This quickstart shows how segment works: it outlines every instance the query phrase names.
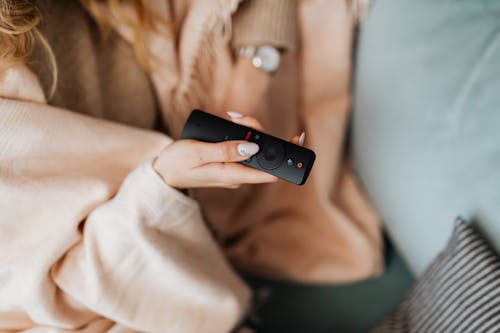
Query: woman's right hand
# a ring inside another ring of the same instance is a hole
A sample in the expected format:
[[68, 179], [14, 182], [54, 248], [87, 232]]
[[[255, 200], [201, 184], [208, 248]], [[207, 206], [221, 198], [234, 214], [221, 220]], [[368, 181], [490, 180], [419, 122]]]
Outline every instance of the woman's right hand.
[[[167, 184], [173, 187], [181, 189], [191, 188], [214, 187], [237, 188], [242, 184], [271, 183], [276, 182], [278, 178], [261, 171], [236, 163], [247, 159], [258, 152], [260, 146], [251, 142], [240, 140], [234, 140], [216, 143], [209, 143], [193, 140], [179, 140], [166, 147], [155, 160], [154, 167]], [[235, 122], [259, 129], [261, 125], [254, 119], [249, 117], [242, 117], [238, 119], [232, 118]]]

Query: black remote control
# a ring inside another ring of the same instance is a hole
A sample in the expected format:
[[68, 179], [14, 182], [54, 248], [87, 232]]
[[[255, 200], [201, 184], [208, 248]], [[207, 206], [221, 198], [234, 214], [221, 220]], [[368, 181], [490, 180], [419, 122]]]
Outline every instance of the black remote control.
[[260, 149], [258, 153], [241, 163], [248, 166], [258, 169], [298, 185], [303, 185], [306, 181], [315, 160], [315, 153], [311, 150], [281, 139], [235, 123], [200, 110], [193, 110], [186, 123], [182, 135], [182, 139], [193, 139], [208, 142], [218, 142], [230, 140], [245, 140], [259, 144]]

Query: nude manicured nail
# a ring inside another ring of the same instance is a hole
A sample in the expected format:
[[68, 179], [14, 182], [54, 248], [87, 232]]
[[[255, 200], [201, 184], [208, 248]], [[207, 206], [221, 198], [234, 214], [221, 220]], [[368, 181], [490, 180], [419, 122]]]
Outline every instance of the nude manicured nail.
[[298, 145], [302, 145], [301, 146], [304, 144], [305, 138], [305, 132], [302, 132], [298, 140]]
[[238, 152], [241, 156], [250, 156], [255, 154], [259, 151], [259, 147], [257, 144], [249, 142], [245, 143], [243, 143], [239, 144], [237, 148]]
[[243, 115], [237, 112], [229, 111], [230, 112], [225, 112], [232, 118], [242, 118], [243, 116]]

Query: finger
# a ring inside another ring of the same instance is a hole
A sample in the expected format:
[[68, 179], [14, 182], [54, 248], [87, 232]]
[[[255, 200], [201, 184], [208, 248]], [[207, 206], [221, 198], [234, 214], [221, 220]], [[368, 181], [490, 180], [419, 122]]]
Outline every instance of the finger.
[[305, 141], [305, 132], [302, 132], [300, 136], [299, 137], [298, 141], [298, 145], [303, 146], [303, 145]]
[[278, 181], [278, 178], [272, 175], [266, 173], [237, 163], [209, 163], [194, 170], [200, 179], [209, 179], [216, 183], [221, 183], [229, 185], [249, 184], [268, 183], [272, 183]]
[[232, 121], [238, 124], [255, 129], [261, 131], [263, 131], [263, 127], [257, 119], [253, 117], [247, 116], [245, 116], [239, 113], [230, 111], [231, 112], [227, 112], [227, 113], [230, 117]]
[[296, 144], [300, 143], [299, 142], [299, 138], [301, 137], [297, 136], [294, 136], [291, 140], [290, 138], [290, 142]]
[[194, 188], [220, 188], [233, 189], [237, 189], [241, 187], [241, 184], [230, 184], [219, 182], [213, 182], [209, 181], [209, 182], [204, 181], [200, 181], [194, 186], [191, 187]]
[[239, 162], [245, 160], [254, 155], [259, 151], [259, 146], [255, 143], [249, 142], [242, 140], [232, 140], [216, 143], [209, 143], [192, 140], [186, 140], [190, 148], [188, 149], [184, 149], [185, 158], [190, 160], [190, 165], [193, 167], [198, 167], [205, 164], [217, 162]]

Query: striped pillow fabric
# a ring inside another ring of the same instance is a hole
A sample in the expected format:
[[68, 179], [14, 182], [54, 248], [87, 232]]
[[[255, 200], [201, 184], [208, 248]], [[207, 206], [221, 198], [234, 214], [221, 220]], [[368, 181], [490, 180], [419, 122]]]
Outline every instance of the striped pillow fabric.
[[431, 333], [435, 332], [444, 333], [467, 333], [500, 332], [500, 258], [476, 229], [459, 218], [455, 224], [453, 234], [446, 248], [435, 260], [405, 298], [397, 310], [380, 325], [372, 331], [375, 333], [414, 332]]

